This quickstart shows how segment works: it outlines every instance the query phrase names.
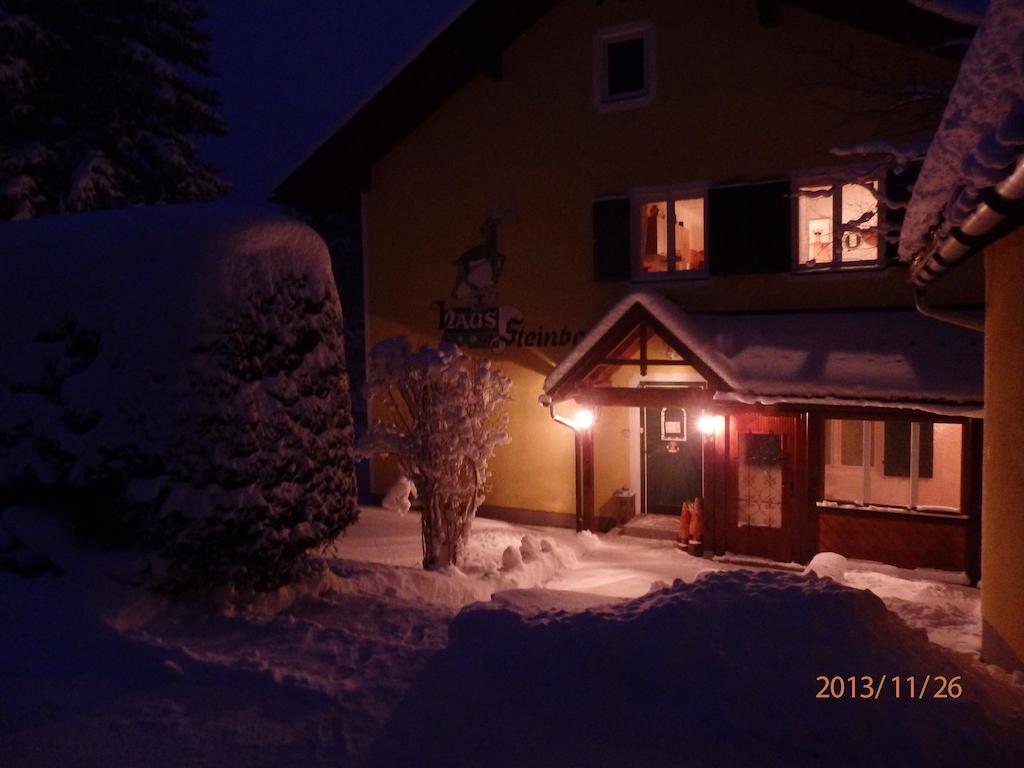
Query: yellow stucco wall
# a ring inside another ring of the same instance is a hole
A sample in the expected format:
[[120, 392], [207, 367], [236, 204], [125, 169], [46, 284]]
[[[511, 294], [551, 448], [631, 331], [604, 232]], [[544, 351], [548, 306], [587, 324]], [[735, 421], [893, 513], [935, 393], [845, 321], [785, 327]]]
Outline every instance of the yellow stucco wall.
[[[498, 250], [507, 257], [497, 302], [520, 308], [526, 329], [585, 330], [632, 285], [592, 281], [591, 202], [598, 197], [655, 185], [783, 177], [791, 171], [839, 164], [827, 150], [838, 144], [883, 136], [905, 138], [933, 126], [916, 111], [889, 111], [866, 83], [889, 81], [897, 70], [915, 82], [951, 82], [956, 64], [783, 4], [778, 27], [762, 28], [752, 0], [656, 0], [596, 3], [591, 0], [563, 0], [504, 52], [502, 80], [475, 77], [375, 165], [364, 209], [367, 272], [367, 328], [370, 343], [402, 332], [430, 342], [439, 338], [437, 301], [448, 301], [455, 280], [454, 259], [479, 241], [479, 226], [490, 213], [505, 212], [498, 229]], [[544, 378], [569, 347], [511, 349], [492, 357], [513, 378], [512, 443], [498, 450], [488, 504], [571, 513], [574, 507], [572, 434], [551, 421], [537, 401]], [[690, 310], [897, 305], [910, 301], [903, 268], [848, 275], [773, 275], [680, 281], [666, 290]], [[596, 31], [639, 20], [651, 20], [656, 32], [656, 99], [644, 108], [603, 113], [594, 108], [592, 92], [592, 41]], [[627, 427], [625, 412], [603, 418], [596, 436], [597, 507], [628, 480], [628, 451], [620, 441]], [[383, 491], [390, 476], [379, 470], [374, 490]], [[974, 281], [980, 301], [981, 282], [962, 273], [959, 288]]]
[[985, 416], [983, 460], [982, 566], [983, 658], [1010, 668], [1024, 667], [1024, 462], [1021, 452], [1024, 441], [1024, 409], [1021, 405], [1020, 390], [1024, 375], [1024, 303], [1020, 300], [1024, 287], [1024, 229], [1018, 231], [985, 251], [987, 294], [985, 344]]

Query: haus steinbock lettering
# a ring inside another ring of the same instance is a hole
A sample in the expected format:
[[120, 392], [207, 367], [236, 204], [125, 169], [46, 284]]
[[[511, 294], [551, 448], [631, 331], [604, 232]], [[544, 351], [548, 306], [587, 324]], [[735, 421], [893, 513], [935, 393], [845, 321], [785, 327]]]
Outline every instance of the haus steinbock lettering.
[[435, 304], [439, 314], [439, 327], [443, 339], [461, 346], [478, 349], [488, 349], [495, 353], [500, 353], [511, 347], [535, 347], [548, 348], [573, 346], [583, 337], [584, 331], [570, 329], [564, 326], [557, 329], [546, 328], [542, 325], [535, 327], [524, 327], [523, 313], [516, 307], [507, 305], [484, 307], [459, 307], [438, 300]]

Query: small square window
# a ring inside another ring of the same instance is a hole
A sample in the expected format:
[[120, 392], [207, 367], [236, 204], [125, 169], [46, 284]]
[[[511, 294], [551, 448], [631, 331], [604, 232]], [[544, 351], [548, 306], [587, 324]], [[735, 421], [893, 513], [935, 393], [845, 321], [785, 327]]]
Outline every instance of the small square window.
[[877, 265], [881, 263], [881, 237], [879, 229], [879, 184], [877, 179], [843, 183], [801, 183], [796, 185], [797, 211], [797, 253], [796, 268], [802, 271], [827, 271]]
[[594, 96], [596, 105], [603, 110], [640, 106], [650, 101], [653, 96], [653, 69], [654, 43], [653, 28], [648, 22], [599, 32], [594, 39]]

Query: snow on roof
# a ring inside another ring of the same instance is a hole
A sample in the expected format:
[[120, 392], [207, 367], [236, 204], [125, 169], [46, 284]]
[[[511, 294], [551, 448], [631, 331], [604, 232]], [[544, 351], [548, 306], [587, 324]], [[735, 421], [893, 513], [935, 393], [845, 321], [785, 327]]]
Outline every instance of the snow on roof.
[[745, 314], [689, 314], [664, 296], [649, 292], [629, 293], [612, 308], [546, 378], [543, 391], [551, 392], [627, 311], [639, 304], [726, 382], [732, 393], [718, 393], [716, 399], [765, 404], [781, 402], [868, 406], [917, 407], [936, 412], [977, 415], [982, 398], [983, 335], [936, 321], [909, 310], [836, 311]]
[[901, 260], [910, 261], [927, 255], [937, 239], [943, 239], [952, 227], [961, 224], [979, 203], [979, 191], [1003, 180], [1011, 173], [1024, 147], [1024, 3], [1019, 0], [993, 0], [964, 59], [937, 133], [932, 143], [914, 189], [902, 229], [899, 250]]

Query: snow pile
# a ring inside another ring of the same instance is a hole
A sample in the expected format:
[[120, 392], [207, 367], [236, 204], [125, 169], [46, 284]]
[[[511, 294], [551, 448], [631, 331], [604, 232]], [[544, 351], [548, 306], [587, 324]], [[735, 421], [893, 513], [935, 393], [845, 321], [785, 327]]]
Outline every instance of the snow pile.
[[[947, 654], [886, 610], [877, 596], [837, 585], [833, 581], [787, 574], [734, 571], [705, 574], [693, 584], [680, 583], [634, 600], [576, 613], [554, 610], [537, 613], [526, 600], [474, 606], [462, 612], [449, 627], [450, 646], [435, 657], [376, 742], [369, 766], [504, 766], [547, 765], [602, 766], [869, 765], [881, 760], [892, 765], [1021, 765], [1024, 755], [1020, 736], [1024, 715], [1014, 704], [1016, 694], [980, 672], [965, 659]], [[877, 686], [883, 674], [890, 678], [878, 698], [816, 698], [823, 685], [817, 676], [873, 676]], [[909, 700], [906, 677], [915, 675], [919, 692], [926, 676], [960, 676], [961, 698]], [[897, 699], [890, 677], [902, 676], [903, 694]]]
[[813, 575], [823, 578], [830, 578], [838, 584], [846, 584], [845, 575], [849, 567], [847, 558], [836, 553], [828, 552], [822, 552], [814, 556], [803, 571], [804, 575]]
[[901, 259], [908, 261], [924, 256], [936, 241], [947, 236], [951, 228], [962, 223], [981, 201], [980, 191], [1005, 179], [1012, 171], [1024, 148], [1024, 42], [1024, 6], [1017, 0], [992, 0], [964, 60], [937, 133], [918, 178], [902, 229], [899, 251]]
[[83, 528], [127, 538], [160, 550], [151, 575], [168, 587], [188, 588], [215, 581], [264, 589], [285, 581], [296, 558], [314, 544], [334, 538], [355, 516], [351, 426], [342, 341], [342, 318], [325, 245], [310, 228], [266, 211], [240, 211], [220, 204], [125, 210], [0, 225], [9, 272], [18, 276], [5, 284], [0, 309], [0, 504], [21, 503], [70, 511]]

